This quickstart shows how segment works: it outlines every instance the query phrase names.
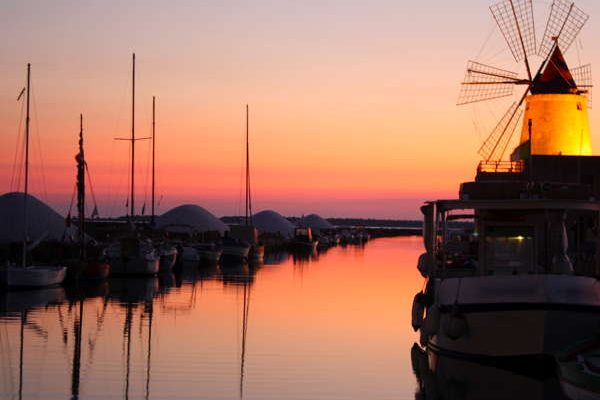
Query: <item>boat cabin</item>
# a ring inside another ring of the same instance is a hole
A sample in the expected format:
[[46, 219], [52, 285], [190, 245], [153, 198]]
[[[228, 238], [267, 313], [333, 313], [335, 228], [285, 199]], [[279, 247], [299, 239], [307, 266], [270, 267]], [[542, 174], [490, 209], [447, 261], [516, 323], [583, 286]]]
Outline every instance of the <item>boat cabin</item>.
[[424, 239], [427, 252], [426, 269], [430, 275], [445, 276], [500, 275], [515, 274], [573, 274], [589, 276], [600, 276], [600, 200], [600, 157], [534, 156], [518, 163], [510, 162], [493, 166], [480, 165], [475, 181], [461, 184], [459, 199], [430, 202], [422, 207], [424, 218]]

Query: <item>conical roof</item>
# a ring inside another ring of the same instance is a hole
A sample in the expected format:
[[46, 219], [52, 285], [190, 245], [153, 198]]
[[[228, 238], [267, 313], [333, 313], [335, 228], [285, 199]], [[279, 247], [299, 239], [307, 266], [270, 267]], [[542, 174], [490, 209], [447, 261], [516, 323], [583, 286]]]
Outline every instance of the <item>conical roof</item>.
[[335, 227], [326, 220], [320, 216], [316, 214], [311, 214], [304, 217], [301, 221], [302, 226], [310, 227], [312, 230], [317, 232], [322, 229], [331, 229]]
[[535, 77], [531, 90], [531, 94], [566, 94], [573, 93], [577, 87], [573, 77], [568, 67], [565, 59], [558, 46], [556, 46], [544, 70]]
[[295, 227], [291, 222], [278, 213], [272, 210], [265, 210], [258, 213], [253, 216], [253, 225], [262, 233], [266, 233], [279, 234], [285, 237], [289, 238], [293, 237]]
[[156, 223], [157, 228], [162, 229], [172, 228], [176, 230], [179, 228], [190, 229], [196, 232], [204, 232], [217, 231], [222, 235], [228, 228], [221, 220], [205, 209], [197, 205], [190, 204], [186, 204], [174, 208], [168, 211], [157, 218]]
[[[32, 241], [40, 240], [49, 241], [59, 241], [63, 239], [67, 230], [65, 219], [46, 204], [32, 195], [27, 195], [27, 202], [28, 238]], [[19, 242], [23, 241], [24, 223], [23, 205], [24, 201], [24, 193], [20, 192], [11, 192], [0, 196], [0, 243], [9, 243]]]

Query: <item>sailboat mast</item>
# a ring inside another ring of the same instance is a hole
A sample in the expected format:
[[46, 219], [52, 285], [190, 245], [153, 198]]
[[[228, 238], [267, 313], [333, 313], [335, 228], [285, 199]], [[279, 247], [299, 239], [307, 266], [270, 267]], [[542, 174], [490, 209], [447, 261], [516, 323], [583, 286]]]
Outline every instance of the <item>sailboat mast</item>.
[[80, 256], [82, 260], [86, 258], [85, 250], [85, 160], [84, 151], [83, 128], [83, 117], [81, 113], [80, 116], [79, 149], [79, 154], [77, 158], [78, 165], [77, 172], [77, 202], [79, 225]]
[[23, 237], [22, 266], [26, 267], [27, 239], [28, 221], [27, 204], [29, 177], [29, 140], [30, 118], [30, 84], [31, 66], [29, 62], [27, 65], [27, 76], [26, 99], [26, 110], [25, 133], [25, 167], [24, 190], [23, 213], [24, 226]]
[[250, 181], [250, 171], [249, 148], [249, 108], [247, 103], [246, 108], [246, 185], [245, 208], [245, 219], [246, 225], [250, 225], [252, 222], [251, 190]]
[[133, 53], [132, 60], [133, 60], [132, 65], [132, 113], [131, 136], [131, 183], [130, 206], [130, 215], [132, 220], [133, 220], [135, 208], [134, 207], [135, 193], [134, 195], [135, 187], [135, 123], [135, 53]]
[[151, 205], [151, 224], [154, 225], [155, 215], [155, 96], [153, 96], [152, 101], [152, 182]]

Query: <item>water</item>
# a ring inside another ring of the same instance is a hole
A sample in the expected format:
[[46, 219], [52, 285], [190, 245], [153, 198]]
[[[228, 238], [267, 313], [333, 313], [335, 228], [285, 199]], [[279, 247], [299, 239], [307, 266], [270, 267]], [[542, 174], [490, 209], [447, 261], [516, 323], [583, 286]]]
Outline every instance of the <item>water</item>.
[[423, 246], [420, 238], [375, 239], [363, 247], [337, 247], [315, 258], [296, 258], [284, 255], [267, 259], [267, 263], [256, 270], [235, 266], [219, 269], [186, 268], [179, 277], [172, 275], [155, 279], [129, 279], [113, 280], [95, 287], [0, 293], [0, 398], [63, 398], [100, 399], [113, 398], [188, 399], [403, 399], [414, 398], [417, 385], [411, 364], [411, 347], [418, 338], [410, 326], [410, 310], [414, 293], [422, 287], [423, 281], [414, 266]]

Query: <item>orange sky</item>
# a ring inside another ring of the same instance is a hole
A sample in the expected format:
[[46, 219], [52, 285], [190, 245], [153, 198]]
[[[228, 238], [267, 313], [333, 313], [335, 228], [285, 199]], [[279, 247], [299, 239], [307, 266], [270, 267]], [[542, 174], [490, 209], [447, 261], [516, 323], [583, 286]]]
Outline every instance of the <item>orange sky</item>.
[[[288, 215], [317, 212], [325, 216], [419, 218], [417, 205], [428, 197], [455, 197], [460, 181], [473, 178], [479, 144], [508, 104], [504, 101], [479, 108], [454, 106], [467, 58], [474, 58], [517, 70], [489, 14], [487, 2], [468, 0], [432, 4], [389, 1], [366, 2], [333, 0], [301, 2], [180, 1], [167, 5], [159, 1], [117, 2], [93, 1], [82, 3], [63, 0], [51, 3], [40, 1], [8, 1], [0, 3], [0, 31], [5, 39], [0, 45], [0, 160], [0, 184], [3, 192], [16, 189], [11, 180], [21, 105], [14, 100], [25, 83], [25, 64], [31, 61], [33, 74], [32, 163], [32, 192], [65, 214], [72, 193], [79, 112], [84, 114], [87, 158], [102, 215], [124, 214], [127, 189], [128, 145], [112, 138], [129, 135], [131, 52], [137, 53], [137, 136], [150, 135], [151, 95], [157, 95], [158, 190], [161, 211], [186, 201], [200, 204], [219, 216], [239, 213], [243, 159], [244, 106], [250, 103], [254, 202], [256, 211], [270, 207]], [[600, 14], [600, 5], [591, 0], [581, 0], [577, 4], [592, 16], [578, 43], [566, 55], [572, 66], [596, 60], [600, 54], [591, 40], [600, 28], [593, 19]], [[137, 208], [149, 200], [148, 143], [139, 143], [137, 161]], [[592, 135], [595, 142], [595, 113], [591, 110]], [[548, 4], [534, 0], [534, 6], [544, 11]]]

